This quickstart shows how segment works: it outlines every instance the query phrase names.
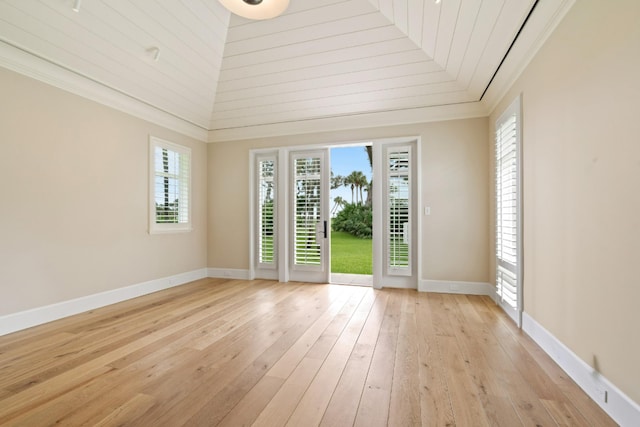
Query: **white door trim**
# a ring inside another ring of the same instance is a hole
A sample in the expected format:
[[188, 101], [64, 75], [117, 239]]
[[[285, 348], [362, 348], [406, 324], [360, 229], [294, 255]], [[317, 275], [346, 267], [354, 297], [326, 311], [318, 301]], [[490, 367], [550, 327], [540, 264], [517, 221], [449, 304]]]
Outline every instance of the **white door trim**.
[[[421, 140], [418, 135], [392, 138], [365, 139], [283, 147], [273, 147], [250, 150], [250, 172], [251, 176], [250, 201], [250, 263], [249, 278], [256, 278], [255, 263], [255, 190], [254, 186], [255, 174], [255, 156], [260, 154], [277, 152], [278, 170], [277, 179], [278, 183], [277, 202], [278, 255], [277, 278], [281, 283], [291, 281], [289, 268], [291, 255], [289, 249], [290, 232], [289, 201], [290, 186], [289, 185], [290, 167], [289, 163], [290, 153], [298, 151], [327, 150], [340, 147], [372, 145], [374, 161], [373, 168], [373, 177], [382, 177], [382, 160], [375, 161], [382, 158], [382, 146], [390, 144], [412, 144], [415, 183], [413, 191], [414, 208], [413, 219], [415, 226], [412, 235], [414, 254], [414, 269], [411, 284], [407, 287], [417, 289], [418, 281], [422, 276], [422, 219], [420, 215], [422, 203], [421, 196], [422, 192], [421, 171]], [[376, 191], [376, 187], [381, 187], [374, 184], [373, 195], [374, 208], [373, 215], [373, 287], [379, 289], [383, 287], [383, 272], [384, 266], [382, 230], [383, 218], [382, 208], [376, 210], [375, 206], [382, 206], [381, 202], [383, 195]], [[388, 282], [387, 287], [408, 286]], [[331, 279], [330, 268], [328, 266], [326, 282]], [[326, 180], [327, 191], [330, 191], [330, 181]], [[330, 166], [327, 160], [328, 175], [330, 177]], [[327, 214], [331, 206], [326, 206]], [[328, 196], [327, 205], [331, 204]], [[330, 258], [326, 261], [330, 265]]]

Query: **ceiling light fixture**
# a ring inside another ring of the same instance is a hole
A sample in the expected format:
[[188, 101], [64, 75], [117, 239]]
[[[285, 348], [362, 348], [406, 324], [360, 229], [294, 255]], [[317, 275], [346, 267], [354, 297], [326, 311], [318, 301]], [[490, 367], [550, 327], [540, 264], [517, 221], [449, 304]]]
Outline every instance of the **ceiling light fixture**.
[[274, 18], [282, 14], [287, 8], [289, 4], [289, 0], [219, 0], [219, 2], [234, 14], [250, 19], [257, 20], [262, 20]]
[[82, 0], [75, 0], [74, 3], [73, 7], [72, 5], [72, 10], [75, 12], [79, 12], [80, 10]]

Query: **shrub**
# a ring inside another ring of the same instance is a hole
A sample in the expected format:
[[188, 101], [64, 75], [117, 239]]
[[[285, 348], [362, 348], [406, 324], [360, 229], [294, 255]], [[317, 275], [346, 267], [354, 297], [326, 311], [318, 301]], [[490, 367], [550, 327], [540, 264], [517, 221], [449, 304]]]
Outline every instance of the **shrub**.
[[332, 229], [335, 231], [343, 231], [360, 238], [372, 238], [372, 210], [370, 206], [359, 204], [347, 203], [341, 211], [336, 216], [332, 221]]

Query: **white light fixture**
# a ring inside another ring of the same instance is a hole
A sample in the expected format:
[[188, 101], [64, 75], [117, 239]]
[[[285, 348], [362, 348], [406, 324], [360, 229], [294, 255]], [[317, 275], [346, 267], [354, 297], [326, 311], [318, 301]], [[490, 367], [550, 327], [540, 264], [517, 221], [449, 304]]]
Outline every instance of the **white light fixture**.
[[230, 11], [235, 14], [249, 19], [258, 20], [262, 20], [274, 18], [282, 14], [287, 8], [289, 4], [289, 0], [218, 0], [223, 5]]
[[82, 0], [75, 0], [72, 9], [75, 12], [79, 12], [80, 10]]

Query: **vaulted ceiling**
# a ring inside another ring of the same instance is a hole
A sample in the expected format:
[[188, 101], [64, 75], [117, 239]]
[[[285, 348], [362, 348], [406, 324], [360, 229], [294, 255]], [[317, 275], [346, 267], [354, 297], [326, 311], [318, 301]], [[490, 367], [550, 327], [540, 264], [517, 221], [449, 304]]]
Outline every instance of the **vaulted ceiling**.
[[[72, 91], [109, 90], [112, 105], [125, 110], [155, 109], [144, 118], [170, 118], [179, 130], [190, 129], [190, 134], [208, 133], [209, 140], [282, 133], [289, 123], [293, 133], [303, 123], [321, 123], [332, 118], [369, 118], [418, 117], [422, 113], [448, 109], [470, 115], [486, 115], [486, 107], [478, 107], [505, 59], [514, 54], [510, 50], [536, 9], [541, 9], [520, 56], [530, 54], [570, 1], [551, 0], [521, 0], [291, 0], [288, 10], [281, 17], [264, 21], [250, 21], [231, 14], [216, 0], [83, 0], [75, 12], [76, 0], [1, 0], [0, 5], [0, 64], [34, 76], [48, 74], [53, 83]], [[512, 62], [512, 75], [523, 60]]]

